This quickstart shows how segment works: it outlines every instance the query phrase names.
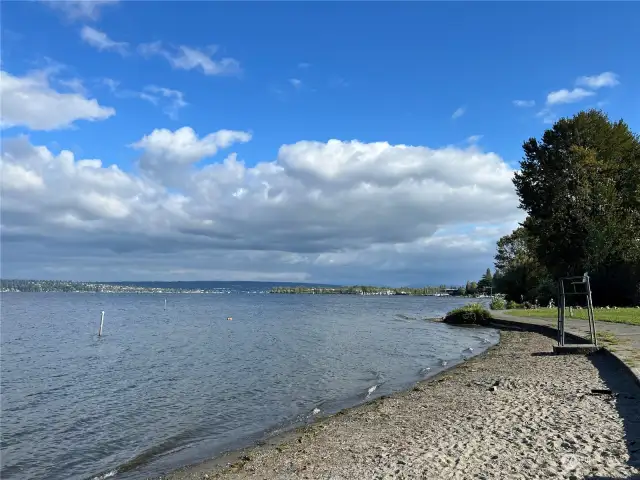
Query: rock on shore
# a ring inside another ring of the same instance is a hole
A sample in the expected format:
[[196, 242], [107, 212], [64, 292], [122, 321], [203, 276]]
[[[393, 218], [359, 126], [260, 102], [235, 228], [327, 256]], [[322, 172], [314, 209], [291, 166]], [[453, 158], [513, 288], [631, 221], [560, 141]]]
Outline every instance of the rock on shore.
[[618, 395], [592, 393], [592, 389], [609, 389], [603, 378], [621, 378], [616, 365], [601, 355], [595, 363], [584, 356], [550, 356], [552, 340], [535, 333], [504, 332], [499, 346], [432, 381], [419, 384], [413, 390], [361, 406], [302, 429], [278, 447], [259, 447], [242, 453], [231, 467], [210, 470], [204, 465], [171, 475], [173, 479], [238, 478], [292, 479], [297, 478], [349, 479], [424, 478], [482, 479], [615, 478], [640, 478], [638, 453], [628, 454], [640, 449], [640, 389], [629, 381]]

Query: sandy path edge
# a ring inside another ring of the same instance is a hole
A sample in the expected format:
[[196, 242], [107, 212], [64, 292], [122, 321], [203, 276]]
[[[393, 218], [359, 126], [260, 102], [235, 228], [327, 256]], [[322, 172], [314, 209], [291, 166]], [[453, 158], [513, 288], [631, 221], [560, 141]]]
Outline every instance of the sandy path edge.
[[[600, 372], [614, 367], [601, 358], [599, 370], [584, 356], [552, 356], [547, 354], [551, 349], [552, 340], [537, 333], [523, 332], [502, 332], [500, 343], [466, 362], [417, 384], [413, 388], [345, 410], [311, 424], [271, 438], [264, 445], [231, 452], [198, 465], [182, 468], [162, 478], [177, 480], [212, 478], [382, 478], [506, 478], [586, 478], [586, 474], [636, 478], [640, 471], [630, 465], [627, 444], [640, 438], [624, 440], [626, 420], [616, 411], [616, 398], [589, 395], [590, 388], [607, 388]], [[635, 394], [640, 406], [640, 391], [631, 391], [631, 403]], [[496, 391], [490, 387], [496, 381], [501, 382]], [[640, 422], [640, 407], [635, 416], [633, 420]]]

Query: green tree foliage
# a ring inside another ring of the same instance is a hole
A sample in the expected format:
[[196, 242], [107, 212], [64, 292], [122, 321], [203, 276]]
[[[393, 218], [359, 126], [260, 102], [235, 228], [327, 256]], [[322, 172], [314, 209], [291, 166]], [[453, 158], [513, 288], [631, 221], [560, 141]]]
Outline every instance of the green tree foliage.
[[468, 281], [465, 288], [465, 291], [467, 295], [476, 295], [478, 291], [478, 284], [475, 282], [470, 282]]
[[479, 290], [484, 291], [490, 291], [491, 287], [493, 287], [493, 276], [490, 268], [487, 268], [486, 272], [485, 273], [480, 280], [477, 285]]
[[[531, 284], [537, 282], [547, 283], [562, 276], [577, 275], [587, 272], [591, 275], [595, 302], [602, 304], [622, 305], [640, 301], [640, 140], [623, 121], [612, 122], [601, 111], [591, 110], [560, 121], [544, 133], [540, 141], [532, 138], [523, 144], [525, 154], [519, 173], [515, 173], [514, 182], [520, 201], [520, 206], [529, 215], [522, 227], [512, 234], [519, 238], [504, 237], [498, 244], [496, 267], [505, 282], [508, 275], [519, 280], [519, 286], [510, 289], [523, 291], [532, 288]], [[513, 300], [520, 300], [505, 292]]]
[[545, 304], [555, 295], [555, 286], [547, 271], [539, 262], [536, 255], [535, 240], [528, 232], [525, 227], [521, 226], [508, 235], [504, 236], [498, 241], [495, 259], [496, 273], [493, 280], [496, 291], [505, 294], [507, 299], [517, 302], [528, 301], [533, 302], [537, 299], [540, 303]]

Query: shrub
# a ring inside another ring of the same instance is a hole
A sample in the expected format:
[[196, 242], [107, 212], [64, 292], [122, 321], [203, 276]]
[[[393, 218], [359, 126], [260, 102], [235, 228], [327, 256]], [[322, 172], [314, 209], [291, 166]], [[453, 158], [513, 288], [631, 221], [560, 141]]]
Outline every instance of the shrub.
[[497, 296], [492, 299], [492, 300], [490, 304], [490, 308], [493, 310], [504, 310], [505, 308], [505, 299], [501, 297]]
[[491, 316], [488, 310], [482, 305], [478, 303], [472, 303], [451, 311], [445, 317], [443, 322], [454, 325], [488, 325], [491, 319]]
[[520, 307], [520, 305], [514, 301], [512, 300], [508, 302], [507, 301], [506, 308], [509, 309], [516, 309]]

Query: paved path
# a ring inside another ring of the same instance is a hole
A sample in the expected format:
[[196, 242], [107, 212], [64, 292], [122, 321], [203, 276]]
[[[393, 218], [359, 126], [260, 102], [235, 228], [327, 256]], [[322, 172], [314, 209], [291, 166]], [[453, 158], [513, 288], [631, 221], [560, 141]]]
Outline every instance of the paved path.
[[[596, 321], [595, 324], [598, 337], [598, 344], [604, 346], [626, 364], [633, 372], [640, 384], [640, 326], [608, 322]], [[530, 324], [543, 325], [557, 328], [557, 318], [522, 317], [509, 315], [507, 310], [497, 311], [491, 310], [492, 317], [500, 320]], [[587, 320], [565, 318], [565, 331], [589, 340], [589, 326]]]

